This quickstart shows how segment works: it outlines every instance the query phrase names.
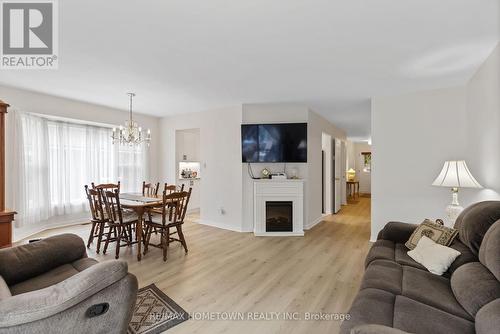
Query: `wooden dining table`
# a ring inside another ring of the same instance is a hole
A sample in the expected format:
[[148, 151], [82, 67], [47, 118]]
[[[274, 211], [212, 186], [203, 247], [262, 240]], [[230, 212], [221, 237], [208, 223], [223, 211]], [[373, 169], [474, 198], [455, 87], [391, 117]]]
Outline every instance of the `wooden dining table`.
[[136, 213], [138, 217], [138, 221], [136, 229], [137, 245], [137, 250], [138, 252], [137, 257], [138, 261], [141, 261], [142, 255], [141, 249], [142, 247], [142, 234], [144, 218], [144, 213], [149, 209], [163, 204], [163, 199], [161, 195], [156, 196], [152, 195], [146, 196], [142, 195], [142, 193], [121, 193], [120, 196], [120, 203], [122, 208], [132, 210]]

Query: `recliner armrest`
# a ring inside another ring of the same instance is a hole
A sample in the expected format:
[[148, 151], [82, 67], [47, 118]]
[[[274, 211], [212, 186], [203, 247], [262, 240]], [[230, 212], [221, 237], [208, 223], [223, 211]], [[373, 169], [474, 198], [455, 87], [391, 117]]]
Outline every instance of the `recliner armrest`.
[[360, 325], [355, 327], [351, 329], [350, 334], [409, 334], [408, 332], [393, 328], [381, 325], [369, 324], [367, 325]]
[[78, 236], [74, 234], [61, 234], [31, 243], [10, 248], [0, 249], [0, 274], [4, 279], [6, 283], [10, 286], [42, 274], [61, 265], [68, 264], [80, 259], [87, 257], [84, 241]]
[[113, 260], [99, 263], [57, 284], [47, 288], [17, 295], [0, 301], [0, 328], [9, 327], [47, 318], [72, 307], [123, 278], [128, 274], [128, 267], [126, 262], [122, 260]]
[[417, 224], [409, 224], [401, 222], [388, 222], [384, 227], [379, 233], [376, 240], [384, 239], [382, 240], [388, 240], [392, 241], [396, 243], [406, 243], [409, 239], [411, 235], [418, 226]]

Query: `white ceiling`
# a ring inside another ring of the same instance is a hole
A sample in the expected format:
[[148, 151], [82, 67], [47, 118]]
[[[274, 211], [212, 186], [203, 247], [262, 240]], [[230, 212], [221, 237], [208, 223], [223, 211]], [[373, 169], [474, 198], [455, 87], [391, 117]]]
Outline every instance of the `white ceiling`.
[[201, 0], [197, 1], [119, 0], [59, 0], [60, 32], [60, 62], [58, 71], [0, 71], [0, 83], [75, 99], [125, 109], [128, 103], [126, 91], [137, 92], [135, 103], [138, 112], [160, 116], [199, 111], [244, 103], [275, 102], [292, 102], [305, 103], [345, 129], [352, 138], [366, 138], [370, 136], [370, 97], [465, 83], [499, 40], [499, 0], [273, 0]]

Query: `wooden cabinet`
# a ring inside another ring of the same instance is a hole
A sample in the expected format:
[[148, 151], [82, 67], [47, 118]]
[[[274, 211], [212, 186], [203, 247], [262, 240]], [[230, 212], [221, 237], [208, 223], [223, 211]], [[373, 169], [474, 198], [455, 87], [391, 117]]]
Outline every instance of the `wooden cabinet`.
[[5, 138], [5, 116], [7, 112], [8, 104], [0, 100], [0, 170], [0, 248], [6, 247], [10, 247], [12, 243], [12, 221], [14, 220], [14, 216], [16, 212], [9, 210], [5, 208]]

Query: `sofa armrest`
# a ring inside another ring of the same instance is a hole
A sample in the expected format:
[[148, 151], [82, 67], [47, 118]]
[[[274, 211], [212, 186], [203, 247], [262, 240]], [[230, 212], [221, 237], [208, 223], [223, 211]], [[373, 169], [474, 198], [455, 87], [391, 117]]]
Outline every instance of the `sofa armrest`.
[[87, 257], [84, 241], [78, 236], [73, 234], [61, 234], [35, 242], [10, 248], [0, 249], [0, 274], [9, 286], [40, 275], [52, 269], [62, 265], [71, 263], [82, 258]]
[[392, 241], [396, 243], [406, 243], [409, 239], [411, 235], [418, 226], [417, 224], [409, 224], [401, 222], [388, 222], [384, 227], [379, 233], [376, 240], [384, 239], [382, 240], [388, 240]]
[[370, 324], [368, 325], [360, 325], [355, 327], [351, 329], [350, 334], [409, 334], [409, 333], [401, 330], [381, 325]]
[[42, 289], [14, 296], [0, 301], [0, 328], [14, 326], [50, 317], [74, 306], [123, 278], [128, 274], [128, 267], [126, 262], [122, 260], [115, 260], [99, 263], [55, 285]]

